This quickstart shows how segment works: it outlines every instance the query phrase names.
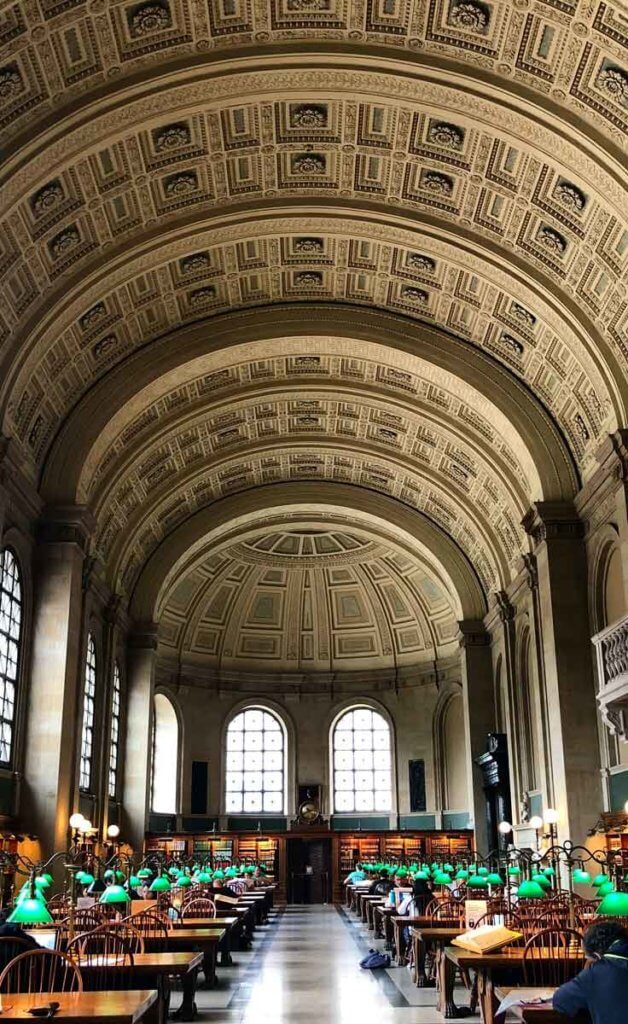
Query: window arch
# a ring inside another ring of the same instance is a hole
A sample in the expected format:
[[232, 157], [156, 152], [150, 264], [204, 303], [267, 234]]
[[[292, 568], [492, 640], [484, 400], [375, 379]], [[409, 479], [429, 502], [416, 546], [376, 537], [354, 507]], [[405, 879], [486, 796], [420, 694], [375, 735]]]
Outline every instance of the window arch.
[[117, 659], [114, 664], [112, 687], [110, 730], [110, 749], [108, 783], [108, 794], [111, 799], [115, 799], [117, 794], [119, 752], [120, 730], [121, 700], [121, 679], [119, 665]]
[[392, 740], [390, 726], [382, 714], [366, 706], [356, 706], [344, 712], [335, 722], [332, 732], [332, 745], [333, 808], [335, 813], [350, 812], [382, 812], [392, 810]]
[[13, 748], [13, 731], [15, 714], [16, 690], [20, 665], [22, 635], [23, 603], [21, 575], [17, 559], [11, 549], [7, 547], [0, 551], [0, 757], [0, 764], [7, 765], [11, 763]]
[[179, 751], [179, 723], [175, 709], [171, 701], [163, 694], [156, 694], [153, 703], [153, 736], [151, 790], [151, 810], [156, 813], [173, 814], [177, 813], [177, 790]]
[[79, 781], [80, 790], [89, 791], [92, 777], [93, 741], [95, 710], [96, 674], [96, 648], [94, 636], [90, 633], [88, 637], [84, 677], [82, 730]]
[[286, 761], [287, 747], [285, 726], [277, 715], [263, 707], [251, 706], [237, 713], [228, 725], [226, 740], [225, 805], [226, 812], [231, 814], [250, 813], [286, 813]]

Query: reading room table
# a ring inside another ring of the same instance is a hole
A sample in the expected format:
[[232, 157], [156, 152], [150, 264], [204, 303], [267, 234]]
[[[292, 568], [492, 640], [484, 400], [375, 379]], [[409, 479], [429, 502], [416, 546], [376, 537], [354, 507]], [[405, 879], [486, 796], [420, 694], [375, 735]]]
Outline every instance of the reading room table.
[[3, 993], [2, 998], [2, 1019], [6, 1022], [35, 1020], [28, 1010], [53, 1002], [60, 1004], [53, 1019], [61, 1024], [89, 1021], [93, 1024], [134, 1024], [147, 1017], [156, 1006], [157, 998], [157, 990], [122, 990], [110, 992], [106, 991], [63, 993], [50, 992], [44, 995], [37, 993]]
[[216, 980], [216, 968], [217, 952], [219, 944], [226, 934], [226, 928], [200, 928], [192, 926], [171, 929], [166, 937], [143, 935], [146, 952], [165, 947], [167, 951], [201, 952], [203, 957], [202, 969], [205, 977], [205, 982], [208, 987], [212, 987]]
[[[555, 1010], [550, 1002], [515, 1004], [509, 1008], [509, 1013], [525, 1024], [567, 1024], [568, 1020], [572, 1024], [590, 1024], [590, 1018], [588, 1014], [580, 1014], [573, 1018], [569, 1018]], [[496, 997], [499, 1003], [509, 993], [516, 992], [516, 988], [498, 986], [495, 990]]]
[[103, 973], [128, 972], [134, 979], [147, 981], [156, 988], [158, 996], [158, 1019], [161, 1024], [166, 1021], [169, 990], [169, 979], [174, 976], [178, 977], [182, 980], [183, 1000], [177, 1014], [181, 1020], [192, 1020], [195, 1015], [194, 990], [197, 970], [202, 966], [203, 956], [202, 951], [190, 952], [167, 952], [149, 952], [133, 954], [133, 963], [132, 967], [125, 963], [125, 958], [114, 955], [80, 957], [79, 966], [87, 989], [90, 984], [90, 974], [97, 975], [100, 979]]
[[431, 950], [436, 950], [436, 975], [439, 980], [437, 984], [442, 985], [441, 974], [443, 969], [444, 953], [445, 947], [464, 930], [459, 923], [449, 924], [434, 924], [427, 927], [413, 927], [411, 931], [414, 965], [414, 979], [417, 987], [426, 987], [425, 964], [426, 954]]
[[[512, 987], [512, 981], [508, 982], [503, 978], [504, 973], [511, 980], [513, 976], [523, 981], [523, 970], [524, 948], [520, 946], [508, 946], [499, 951], [483, 953], [473, 953], [456, 946], [446, 946], [442, 972], [442, 982], [437, 1007], [447, 1020], [458, 1016], [458, 1010], [454, 1002], [454, 980], [456, 967], [477, 972], [478, 999], [484, 1024], [496, 1024], [496, 1010], [500, 1002], [495, 991], [501, 975], [505, 985]], [[574, 950], [567, 954], [568, 958], [574, 960], [574, 965], [584, 964], [583, 952]], [[553, 958], [550, 949], [542, 951], [549, 959]], [[563, 959], [566, 954], [562, 951]]]

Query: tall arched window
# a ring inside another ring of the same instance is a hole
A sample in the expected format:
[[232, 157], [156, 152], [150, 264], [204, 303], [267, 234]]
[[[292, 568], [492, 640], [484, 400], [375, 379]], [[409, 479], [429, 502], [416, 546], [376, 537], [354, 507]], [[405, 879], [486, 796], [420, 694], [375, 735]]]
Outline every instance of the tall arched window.
[[285, 813], [286, 801], [286, 741], [284, 724], [271, 712], [259, 707], [251, 707], [241, 712], [234, 717], [228, 727], [226, 743], [226, 813]]
[[12, 757], [13, 743], [13, 727], [15, 711], [16, 690], [20, 659], [22, 631], [22, 592], [20, 572], [17, 561], [11, 549], [5, 547], [0, 553], [0, 757], [0, 764], [9, 765]]
[[110, 750], [108, 784], [108, 796], [115, 800], [117, 793], [120, 729], [121, 695], [121, 682], [119, 664], [115, 661], [113, 674], [111, 712], [110, 735]]
[[368, 812], [392, 810], [392, 748], [390, 727], [382, 715], [368, 707], [361, 706], [350, 709], [340, 716], [333, 727], [332, 740], [333, 805], [335, 812]]
[[154, 701], [152, 775], [152, 786], [151, 807], [155, 813], [173, 814], [177, 813], [177, 789], [179, 750], [179, 725], [175, 710], [170, 700], [164, 694], [155, 694]]
[[93, 634], [88, 635], [84, 680], [82, 732], [80, 762], [79, 784], [80, 790], [89, 791], [91, 783], [92, 769], [93, 743], [96, 683], [96, 649]]

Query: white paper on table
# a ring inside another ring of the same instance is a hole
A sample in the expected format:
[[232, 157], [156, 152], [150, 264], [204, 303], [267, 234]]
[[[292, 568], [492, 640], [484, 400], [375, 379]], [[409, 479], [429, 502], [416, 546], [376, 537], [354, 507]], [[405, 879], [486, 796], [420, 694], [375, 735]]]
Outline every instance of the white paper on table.
[[518, 987], [511, 990], [504, 998], [500, 1004], [496, 1014], [502, 1014], [515, 1005], [530, 1004], [539, 1004], [547, 1002], [551, 1002], [555, 990], [551, 988], [528, 987], [530, 988]]

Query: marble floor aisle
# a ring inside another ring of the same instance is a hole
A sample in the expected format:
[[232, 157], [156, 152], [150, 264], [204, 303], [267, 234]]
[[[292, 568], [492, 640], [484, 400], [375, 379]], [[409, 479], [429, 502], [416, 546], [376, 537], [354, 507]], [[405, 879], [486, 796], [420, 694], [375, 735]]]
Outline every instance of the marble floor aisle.
[[[395, 968], [385, 971], [370, 972], [360, 969], [359, 962], [374, 941], [352, 917], [331, 906], [290, 906], [273, 913], [265, 928], [256, 930], [254, 947], [251, 953], [235, 953], [236, 966], [219, 969], [220, 986], [214, 991], [201, 990], [196, 996], [200, 1020], [238, 1022], [242, 1024], [262, 1024], [272, 1020], [274, 1024], [384, 1024], [440, 1024], [444, 1019], [435, 1009], [434, 989], [416, 989], [406, 968]], [[458, 1001], [468, 1004], [468, 993], [461, 991]], [[479, 1023], [479, 1016], [466, 1019]]]

